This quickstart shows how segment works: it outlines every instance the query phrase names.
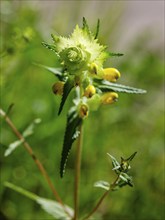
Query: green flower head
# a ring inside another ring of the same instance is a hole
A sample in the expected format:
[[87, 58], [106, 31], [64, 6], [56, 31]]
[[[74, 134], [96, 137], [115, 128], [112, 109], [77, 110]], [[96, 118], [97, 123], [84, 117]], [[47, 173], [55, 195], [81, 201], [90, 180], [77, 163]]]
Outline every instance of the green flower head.
[[91, 66], [94, 64], [100, 68], [101, 69], [103, 65], [104, 62], [108, 56], [108, 52], [105, 52], [106, 47], [101, 45], [98, 43], [98, 39], [96, 37], [89, 29], [85, 19], [83, 21], [83, 27], [81, 28], [77, 25], [70, 37], [65, 37], [52, 35], [52, 36], [54, 43], [54, 49], [61, 62], [61, 63], [66, 71], [71, 75], [79, 75], [91, 73]]

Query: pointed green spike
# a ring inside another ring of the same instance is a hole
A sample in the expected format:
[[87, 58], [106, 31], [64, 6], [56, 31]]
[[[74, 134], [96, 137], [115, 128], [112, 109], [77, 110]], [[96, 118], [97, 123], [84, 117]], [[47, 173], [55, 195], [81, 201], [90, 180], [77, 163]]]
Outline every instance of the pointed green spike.
[[119, 57], [125, 55], [121, 53], [114, 53], [110, 52], [108, 53], [110, 57]]
[[126, 161], [130, 161], [134, 158], [137, 153], [138, 152], [134, 152], [127, 160], [126, 158]]
[[99, 32], [100, 24], [100, 20], [98, 18], [97, 26], [96, 30], [95, 39], [97, 39]]

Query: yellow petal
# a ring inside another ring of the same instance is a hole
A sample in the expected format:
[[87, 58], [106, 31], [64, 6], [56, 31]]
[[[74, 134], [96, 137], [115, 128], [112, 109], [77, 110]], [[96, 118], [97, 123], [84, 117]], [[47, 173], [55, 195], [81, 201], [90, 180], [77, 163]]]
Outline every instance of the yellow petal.
[[109, 81], [112, 82], [116, 82], [116, 80], [120, 77], [120, 73], [117, 69], [113, 68], [106, 68], [102, 71], [104, 71], [103, 77], [104, 79]]
[[86, 96], [88, 98], [92, 97], [96, 92], [96, 90], [94, 86], [92, 85], [88, 85], [86, 89], [85, 88], [84, 96]]
[[101, 98], [102, 105], [103, 104], [111, 104], [117, 101], [118, 97], [118, 94], [114, 92], [110, 92], [103, 94]]

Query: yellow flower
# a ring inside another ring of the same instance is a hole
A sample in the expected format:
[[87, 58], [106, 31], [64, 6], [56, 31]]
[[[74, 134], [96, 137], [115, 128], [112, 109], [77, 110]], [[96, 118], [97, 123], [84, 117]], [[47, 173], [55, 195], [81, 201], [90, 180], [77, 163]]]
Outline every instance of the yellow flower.
[[86, 98], [91, 98], [96, 92], [96, 90], [94, 86], [92, 85], [88, 85], [86, 89], [85, 88], [84, 96], [88, 97]]
[[103, 78], [108, 81], [112, 82], [116, 82], [116, 80], [120, 77], [120, 73], [117, 69], [113, 68], [107, 68], [103, 70], [104, 74], [103, 72]]
[[118, 94], [114, 92], [110, 92], [106, 93], [101, 96], [101, 100], [102, 104], [111, 104], [117, 101], [118, 97]]

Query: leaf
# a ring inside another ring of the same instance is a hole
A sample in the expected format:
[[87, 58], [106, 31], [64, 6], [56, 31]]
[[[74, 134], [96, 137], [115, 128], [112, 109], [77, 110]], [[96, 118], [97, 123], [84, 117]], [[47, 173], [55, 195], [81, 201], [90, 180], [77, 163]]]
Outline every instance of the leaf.
[[51, 67], [36, 63], [32, 63], [35, 65], [45, 69], [54, 74], [60, 81], [64, 81], [65, 77], [66, 79], [66, 75], [63, 71], [62, 68], [57, 68]]
[[120, 165], [118, 161], [111, 155], [108, 153], [107, 152], [108, 157], [109, 155], [112, 161], [113, 169], [114, 170], [116, 171], [120, 169]]
[[97, 39], [99, 32], [100, 24], [100, 20], [98, 19], [96, 31], [95, 38], [93, 39]]
[[[59, 203], [55, 201], [48, 199], [40, 197], [39, 196], [24, 189], [20, 187], [14, 185], [14, 184], [7, 182], [5, 182], [5, 186], [23, 195], [33, 200], [40, 205], [43, 210], [52, 216], [56, 219], [65, 219], [69, 220], [72, 219], [73, 215], [73, 209], [66, 205], [63, 206]], [[66, 212], [65, 212], [64, 208], [65, 206], [65, 208], [70, 215], [71, 216], [70, 218]]]
[[100, 180], [101, 181], [98, 181], [94, 183], [94, 187], [99, 187], [104, 189], [108, 191], [110, 188], [110, 184], [108, 182]]
[[44, 42], [42, 42], [42, 45], [48, 49], [52, 51], [56, 52], [55, 47], [54, 45], [48, 44]]
[[110, 82], [106, 80], [94, 80], [98, 83], [95, 85], [97, 85], [99, 89], [101, 89], [103, 91], [112, 91], [126, 93], [138, 94], [142, 94], [146, 93], [146, 90], [136, 88], [123, 85]]
[[87, 34], [89, 34], [89, 36], [91, 36], [91, 32], [88, 25], [86, 20], [84, 16], [83, 19], [83, 30], [86, 30]]
[[132, 160], [135, 156], [137, 153], [138, 152], [134, 152], [128, 159], [125, 160], [128, 161], [132, 161]]
[[[73, 217], [69, 217], [64, 210], [63, 206], [59, 203], [54, 201], [42, 198], [38, 198], [36, 202], [41, 205], [42, 209], [54, 217], [55, 217], [55, 219], [71, 220], [72, 218]], [[71, 216], [73, 216], [73, 210], [69, 207], [65, 205], [66, 210], [68, 211]]]
[[119, 57], [125, 55], [121, 53], [116, 53], [108, 52], [109, 56], [112, 57]]
[[60, 176], [63, 177], [65, 169], [66, 164], [68, 157], [70, 151], [73, 143], [78, 137], [80, 133], [78, 130], [78, 128], [82, 122], [82, 118], [81, 118], [76, 114], [76, 110], [69, 113], [67, 120], [67, 123], [65, 133], [63, 145], [61, 161], [60, 166]]
[[[132, 187], [133, 186], [132, 181], [132, 177], [127, 174], [123, 172], [121, 172], [119, 176], [121, 180], [120, 180], [118, 185], [121, 187], [127, 184]], [[122, 183], [123, 180], [126, 184]]]
[[6, 150], [5, 151], [4, 156], [6, 157], [10, 155], [14, 150], [24, 142], [24, 140], [18, 140], [10, 144]]
[[[41, 122], [41, 120], [42, 119], [38, 118], [34, 120], [26, 129], [23, 133], [22, 136], [25, 138], [33, 134], [34, 133], [34, 129], [35, 125]], [[9, 146], [6, 150], [4, 154], [5, 157], [10, 155], [13, 151], [25, 141], [24, 139], [20, 140], [15, 141], [9, 145]]]
[[59, 116], [62, 110], [66, 100], [70, 92], [74, 86], [74, 80], [70, 78], [68, 78], [64, 85], [64, 88], [62, 98], [60, 105], [59, 111], [58, 114]]
[[34, 129], [35, 125], [40, 123], [42, 121], [40, 120], [42, 119], [38, 118], [34, 120], [26, 129], [23, 133], [23, 137], [27, 137], [33, 134], [34, 133]]
[[9, 114], [13, 108], [14, 104], [15, 103], [11, 103], [8, 108], [6, 112], [6, 115], [10, 115]]

